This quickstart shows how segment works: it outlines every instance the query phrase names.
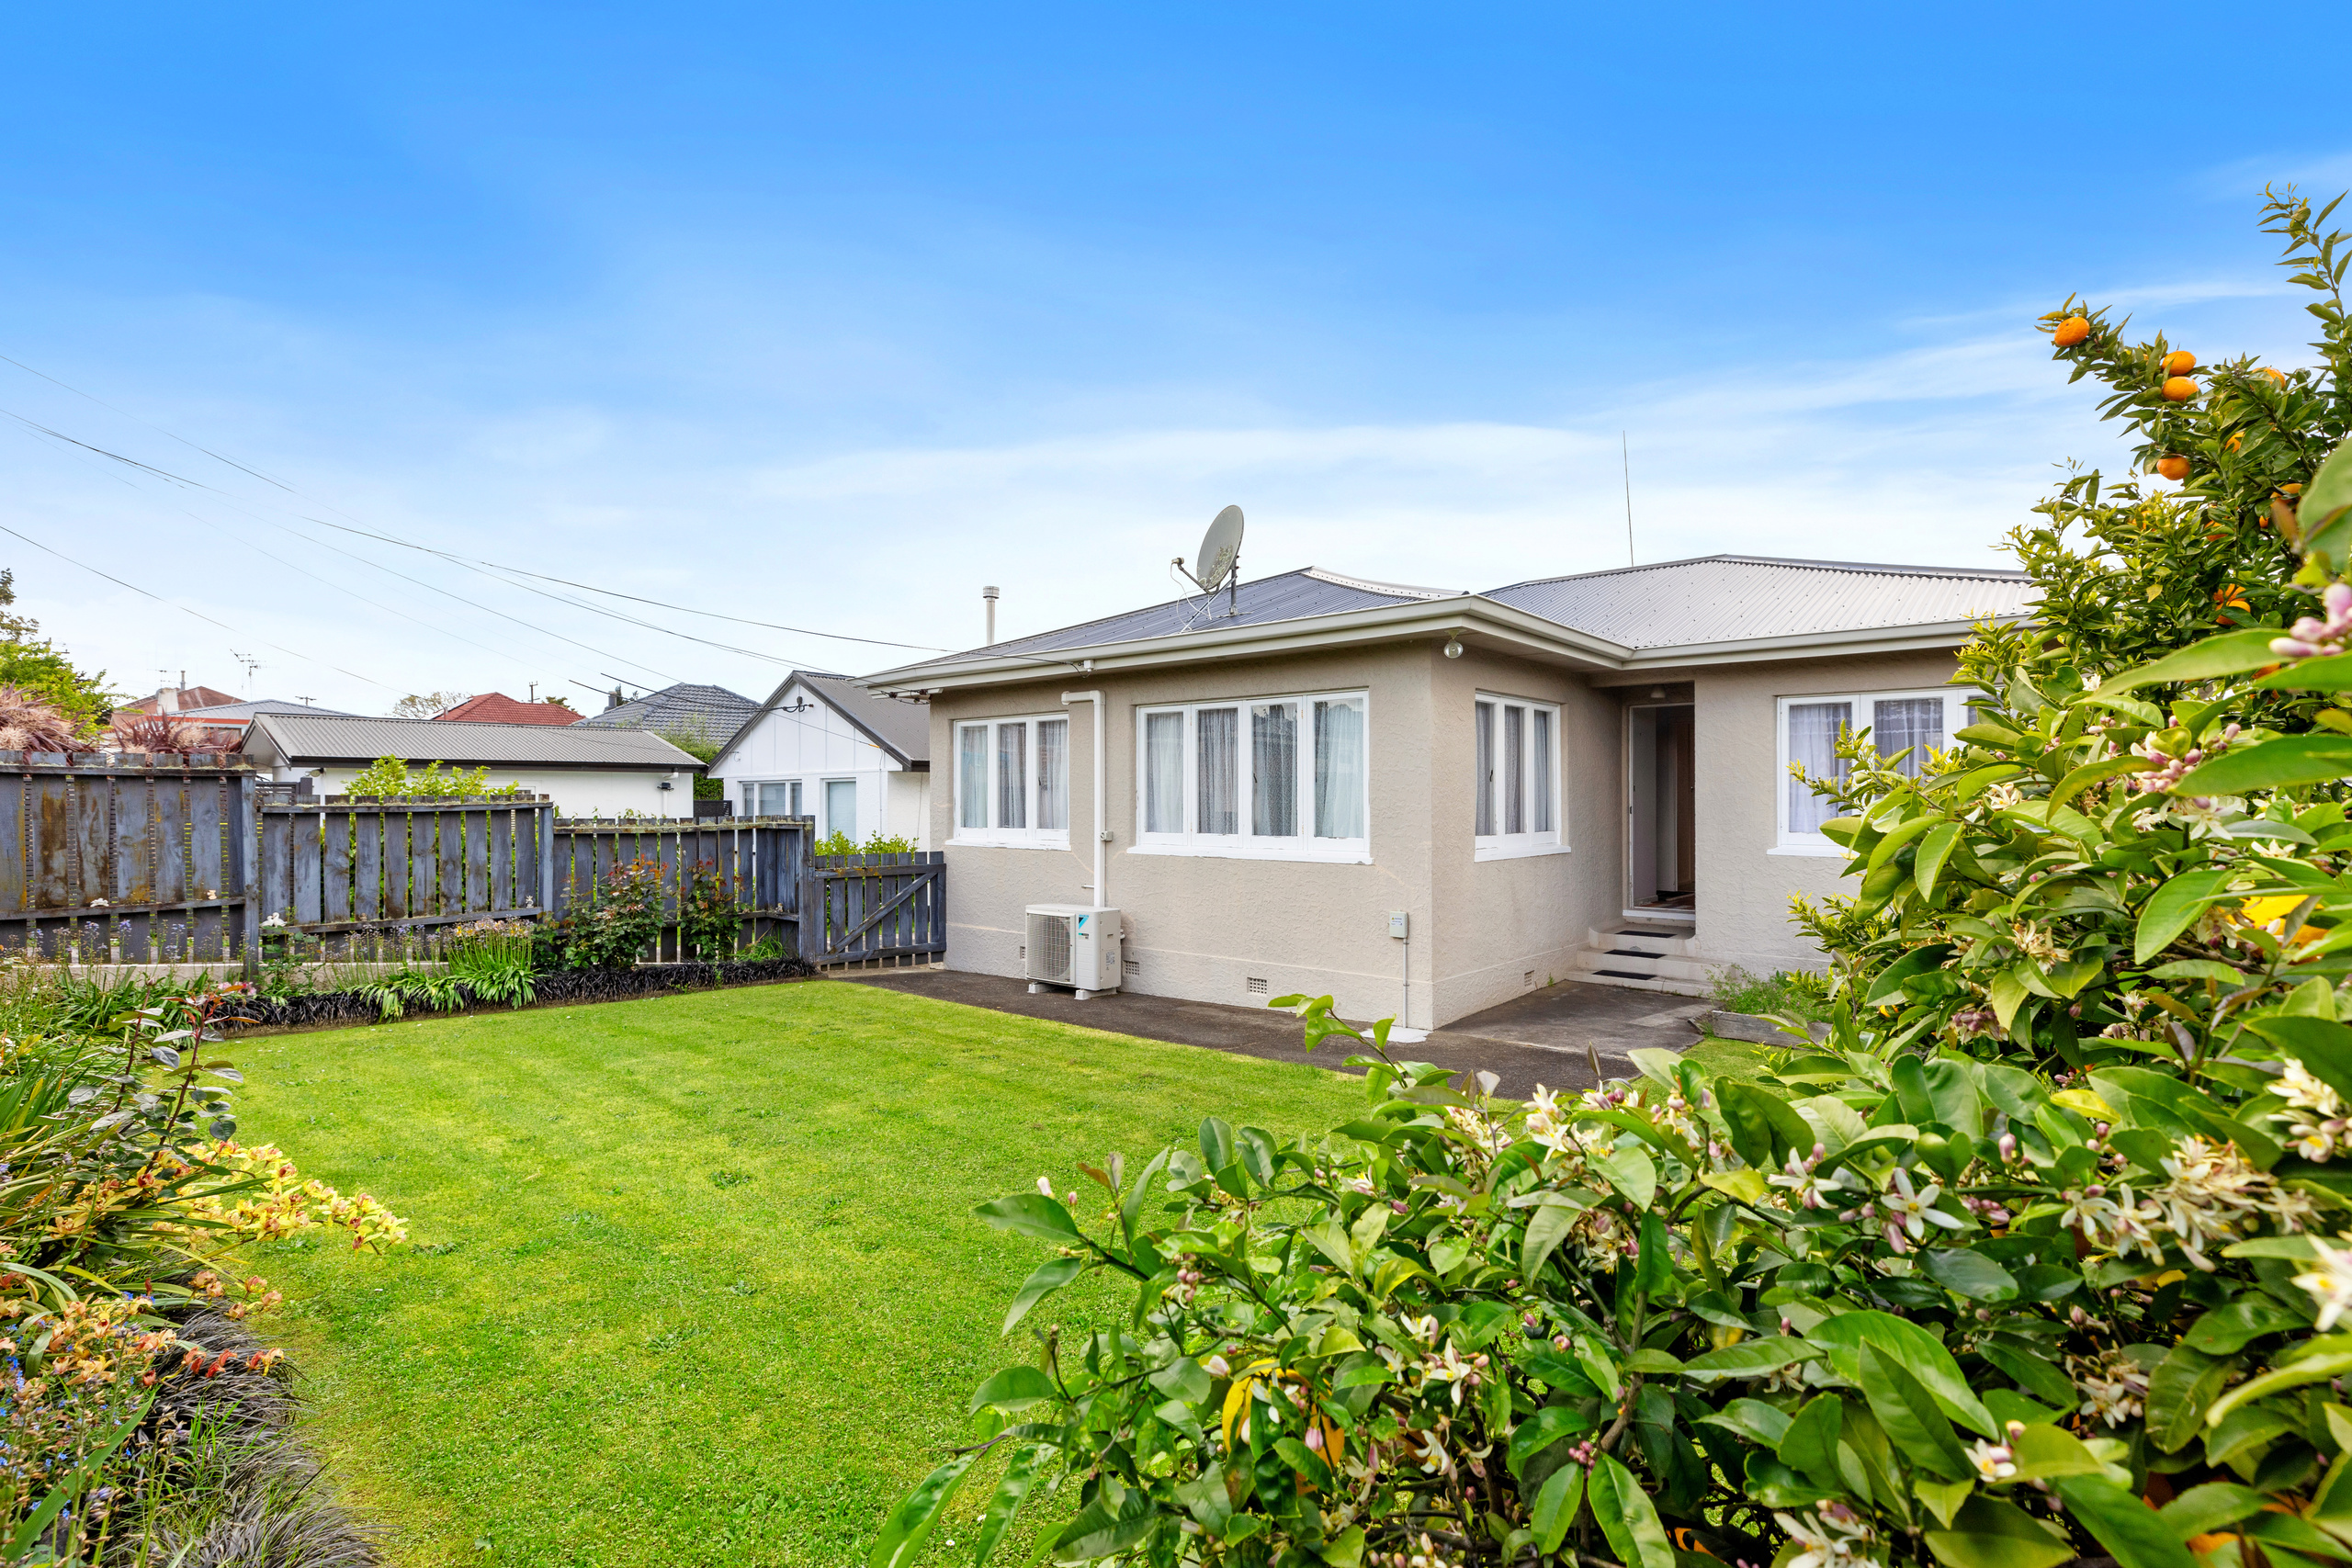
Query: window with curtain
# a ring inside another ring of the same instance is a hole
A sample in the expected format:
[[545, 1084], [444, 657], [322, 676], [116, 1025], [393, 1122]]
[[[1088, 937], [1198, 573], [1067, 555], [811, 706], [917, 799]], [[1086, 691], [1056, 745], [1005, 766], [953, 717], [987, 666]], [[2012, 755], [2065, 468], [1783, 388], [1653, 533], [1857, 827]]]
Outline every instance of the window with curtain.
[[956, 804], [956, 842], [1045, 847], [1065, 847], [1069, 828], [1069, 718], [1063, 714], [972, 722], [956, 726], [955, 797]]
[[1360, 861], [1368, 855], [1368, 698], [1362, 693], [1340, 693], [1140, 709], [1136, 717], [1138, 851]]
[[[1844, 701], [1796, 703], [1788, 706], [1787, 751], [1789, 763], [1802, 766], [1810, 777], [1843, 780], [1849, 770], [1835, 751], [1840, 734], [1851, 725], [1852, 703]], [[1788, 828], [1789, 832], [1818, 835], [1820, 825], [1838, 813], [1836, 804], [1793, 776], [1784, 779], [1789, 799]]]
[[1908, 751], [1895, 766], [1902, 774], [1916, 778], [1924, 771], [1929, 749], [1941, 750], [1945, 742], [1944, 700], [1939, 697], [1878, 699], [1872, 705], [1872, 740], [1881, 758], [1893, 758]]
[[854, 780], [833, 780], [825, 782], [826, 821], [824, 825], [827, 835], [844, 835], [854, 842], [860, 839], [857, 819], [857, 787]]
[[1184, 831], [1183, 791], [1185, 716], [1181, 712], [1161, 712], [1144, 715], [1144, 774], [1145, 787], [1144, 832], [1173, 835]]
[[1225, 837], [1238, 834], [1238, 709], [1228, 707], [1199, 709], [1195, 718], [1197, 739], [1197, 833]]
[[1315, 704], [1315, 775], [1314, 806], [1315, 836], [1320, 839], [1352, 840], [1365, 838], [1365, 785], [1363, 745], [1363, 705], [1360, 699], [1318, 699]]
[[1561, 850], [1556, 789], [1560, 773], [1556, 750], [1560, 730], [1556, 706], [1496, 694], [1479, 694], [1474, 701], [1473, 768], [1476, 789], [1474, 817], [1474, 840], [1478, 856], [1487, 859]]
[[1496, 833], [1495, 807], [1495, 704], [1482, 701], [1476, 704], [1475, 717], [1474, 767], [1476, 784], [1476, 796], [1474, 829], [1476, 836], [1486, 837]]
[[801, 816], [801, 784], [799, 781], [764, 783], [757, 785], [758, 800], [751, 808], [751, 814], [760, 816]]
[[1298, 835], [1298, 772], [1296, 764], [1296, 706], [1288, 703], [1269, 703], [1251, 705], [1251, 831], [1257, 837], [1292, 838]]
[[1041, 719], [1035, 724], [1035, 784], [1037, 806], [1035, 826], [1040, 830], [1066, 832], [1069, 827], [1069, 805], [1067, 759], [1069, 725], [1067, 719]]

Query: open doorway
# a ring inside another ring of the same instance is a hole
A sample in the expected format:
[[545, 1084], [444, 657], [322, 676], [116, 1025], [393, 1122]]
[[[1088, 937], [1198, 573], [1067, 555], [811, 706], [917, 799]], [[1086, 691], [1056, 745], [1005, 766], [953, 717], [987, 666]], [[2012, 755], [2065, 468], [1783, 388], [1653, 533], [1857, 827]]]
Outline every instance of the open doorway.
[[1626, 911], [1695, 918], [1694, 709], [1690, 703], [1631, 706], [1627, 711], [1627, 788], [1628, 819]]

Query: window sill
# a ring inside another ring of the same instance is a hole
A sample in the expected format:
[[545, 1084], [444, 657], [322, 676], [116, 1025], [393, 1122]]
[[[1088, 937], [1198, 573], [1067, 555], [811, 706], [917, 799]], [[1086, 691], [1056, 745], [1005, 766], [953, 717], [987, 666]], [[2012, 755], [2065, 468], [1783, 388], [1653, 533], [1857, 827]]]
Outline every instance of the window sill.
[[1819, 845], [1797, 844], [1785, 844], [1774, 847], [1766, 852], [1769, 855], [1807, 858], [1843, 858], [1849, 853], [1845, 849], [1824, 840]]
[[1480, 862], [1509, 860], [1570, 853], [1570, 846], [1557, 843], [1521, 844], [1497, 842], [1476, 845], [1474, 852], [1474, 861]]
[[955, 837], [946, 841], [946, 847], [970, 848], [975, 847], [1054, 851], [1066, 851], [1070, 847], [1068, 834], [1049, 836], [1027, 837], [1017, 839], [1000, 837]]
[[1213, 858], [1319, 863], [1372, 864], [1374, 860], [1367, 848], [1348, 848], [1316, 851], [1284, 847], [1254, 847], [1240, 845], [1216, 845], [1165, 844], [1146, 842], [1131, 845], [1125, 852], [1132, 854], [1194, 858]]

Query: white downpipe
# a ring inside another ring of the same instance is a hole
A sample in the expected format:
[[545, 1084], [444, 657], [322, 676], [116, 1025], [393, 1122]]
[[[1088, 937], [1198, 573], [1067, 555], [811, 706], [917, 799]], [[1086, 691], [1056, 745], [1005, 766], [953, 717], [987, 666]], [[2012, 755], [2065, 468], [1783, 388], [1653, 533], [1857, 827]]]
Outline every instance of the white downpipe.
[[1082, 701], [1093, 704], [1092, 725], [1093, 777], [1093, 908], [1108, 908], [1106, 891], [1106, 850], [1110, 836], [1107, 825], [1107, 786], [1103, 694], [1099, 689], [1081, 692], [1065, 692], [1060, 698], [1065, 705]]

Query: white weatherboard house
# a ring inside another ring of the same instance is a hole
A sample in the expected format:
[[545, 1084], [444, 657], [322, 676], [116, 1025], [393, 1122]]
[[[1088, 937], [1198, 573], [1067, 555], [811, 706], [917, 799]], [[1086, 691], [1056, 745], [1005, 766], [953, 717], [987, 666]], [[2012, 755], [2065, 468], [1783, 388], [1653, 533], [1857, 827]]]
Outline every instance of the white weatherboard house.
[[660, 737], [637, 730], [527, 724], [454, 722], [268, 712], [254, 717], [243, 751], [281, 782], [311, 778], [314, 795], [345, 794], [353, 777], [380, 757], [394, 756], [418, 771], [437, 761], [458, 773], [486, 766], [491, 785], [518, 783], [529, 793], [553, 796], [559, 816], [567, 818], [691, 817], [695, 759]]
[[930, 805], [930, 722], [924, 704], [881, 697], [862, 682], [839, 675], [797, 671], [788, 675], [713, 760], [708, 776], [720, 780], [739, 816], [807, 816], [815, 818], [820, 838], [841, 833], [860, 844], [879, 834], [912, 840], [920, 849], [934, 848]]
[[1842, 859], [1819, 829], [1828, 806], [1790, 777], [1790, 763], [1828, 774], [1840, 729], [1868, 729], [1880, 750], [1914, 765], [1967, 720], [1954, 655], [1978, 620], [2026, 614], [2031, 590], [2016, 572], [1718, 557], [1526, 581], [1476, 594], [1374, 582], [1312, 569], [1242, 583], [1236, 597], [1177, 602], [875, 674], [872, 688], [928, 696], [934, 755], [947, 759], [952, 781], [933, 796], [933, 833], [946, 852], [950, 967], [1021, 976], [1031, 905], [1092, 905], [1122, 912], [1125, 989], [1235, 1004], [1295, 991], [1334, 995], [1344, 1014], [1435, 1028], [1560, 978], [1697, 991], [1724, 964], [1766, 972], [1820, 961], [1788, 919], [1790, 895], [1838, 892]]

